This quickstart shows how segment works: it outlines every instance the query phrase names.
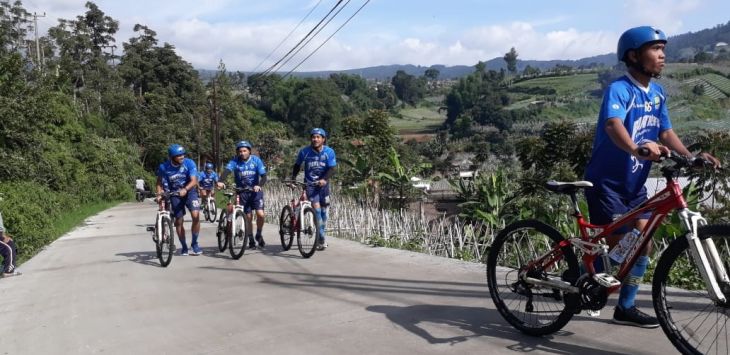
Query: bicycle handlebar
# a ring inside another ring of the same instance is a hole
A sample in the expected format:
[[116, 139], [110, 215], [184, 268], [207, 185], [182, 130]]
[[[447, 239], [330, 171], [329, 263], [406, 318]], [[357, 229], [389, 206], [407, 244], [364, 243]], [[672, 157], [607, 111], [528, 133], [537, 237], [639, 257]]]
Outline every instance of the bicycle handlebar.
[[302, 187], [311, 186], [320, 186], [316, 183], [310, 182], [302, 182], [295, 180], [282, 180], [282, 183], [284, 183], [288, 185], [293, 185]]

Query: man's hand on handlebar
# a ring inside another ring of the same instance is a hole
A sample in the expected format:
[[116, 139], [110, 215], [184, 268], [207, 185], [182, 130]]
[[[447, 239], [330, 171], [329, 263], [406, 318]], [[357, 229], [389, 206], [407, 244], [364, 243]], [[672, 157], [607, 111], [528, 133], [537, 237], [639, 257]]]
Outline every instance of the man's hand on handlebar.
[[647, 142], [639, 146], [637, 146], [632, 153], [632, 155], [644, 160], [658, 161], [663, 156], [667, 157], [670, 153], [670, 149], [668, 147], [658, 144], [654, 142]]
[[699, 153], [696, 157], [704, 160], [712, 165], [714, 169], [718, 169], [722, 168], [721, 162], [716, 158], [710, 154], [706, 152]]

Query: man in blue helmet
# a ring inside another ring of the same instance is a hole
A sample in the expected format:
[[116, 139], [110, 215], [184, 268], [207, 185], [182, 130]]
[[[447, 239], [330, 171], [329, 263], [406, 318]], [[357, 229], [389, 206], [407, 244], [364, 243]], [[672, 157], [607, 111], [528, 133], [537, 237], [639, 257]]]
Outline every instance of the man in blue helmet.
[[204, 171], [200, 171], [198, 178], [198, 186], [203, 204], [206, 204], [208, 198], [214, 198], [215, 192], [214, 188], [218, 181], [218, 174], [214, 170], [214, 166], [212, 162], [207, 162], [204, 167]]
[[[674, 132], [668, 115], [667, 98], [662, 86], [650, 79], [659, 77], [665, 63], [664, 49], [668, 39], [662, 31], [649, 26], [642, 26], [626, 30], [619, 39], [617, 55], [627, 66], [627, 73], [610, 84], [604, 94], [598, 120], [591, 158], [586, 169], [585, 179], [593, 183], [593, 187], [585, 190], [592, 224], [607, 224], [647, 200], [647, 194], [644, 186], [651, 167], [651, 162], [658, 159], [662, 153], [668, 153], [670, 149], [687, 156], [692, 155]], [[623, 283], [613, 317], [615, 323], [654, 329], [659, 326], [657, 319], [637, 309], [635, 305], [635, 298], [649, 262], [650, 244], [638, 259]], [[644, 215], [635, 220], [634, 225], [625, 225], [621, 232], [612, 236], [607, 242], [612, 247], [618, 243], [626, 233], [635, 228], [640, 231], [645, 228], [649, 215]], [[719, 166], [719, 161], [707, 153], [702, 153], [703, 158], [712, 161]], [[648, 156], [639, 156], [639, 148], [647, 148]]]
[[320, 237], [318, 249], [323, 250], [328, 246], [325, 238], [325, 234], [327, 217], [327, 208], [330, 203], [329, 179], [334, 175], [336, 167], [336, 158], [335, 151], [325, 144], [327, 137], [325, 130], [320, 128], [315, 128], [310, 131], [310, 146], [302, 148], [299, 152], [292, 171], [292, 179], [295, 179], [299, 172], [301, 164], [304, 163], [304, 179], [306, 183], [310, 184], [306, 189], [308, 199], [312, 202], [312, 206], [319, 218], [320, 224], [319, 228], [320, 232]]
[[257, 241], [259, 247], [263, 248], [265, 244], [262, 234], [265, 216], [264, 211], [264, 197], [262, 187], [267, 182], [266, 168], [262, 160], [257, 156], [252, 154], [252, 143], [245, 141], [239, 141], [236, 145], [236, 157], [229, 161], [222, 173], [218, 187], [222, 189], [229, 173], [233, 173], [236, 186], [239, 188], [249, 188], [253, 191], [245, 191], [240, 193], [239, 198], [246, 214], [246, 231], [252, 231], [252, 211], [256, 211], [256, 227], [257, 225], [255, 240], [249, 234], [249, 248], [254, 248]]
[[160, 165], [157, 172], [157, 182], [156, 187], [158, 199], [163, 191], [179, 192], [179, 196], [175, 196], [171, 197], [171, 213], [175, 220], [175, 224], [178, 236], [182, 246], [181, 255], [188, 255], [188, 249], [183, 222], [185, 213], [186, 206], [191, 213], [192, 223], [191, 230], [192, 232], [191, 255], [198, 255], [202, 254], [202, 250], [198, 244], [198, 239], [200, 228], [200, 221], [199, 217], [200, 203], [196, 187], [198, 179], [198, 174], [196, 165], [192, 160], [185, 157], [186, 151], [180, 144], [171, 144], [168, 149], [168, 153], [169, 159]]

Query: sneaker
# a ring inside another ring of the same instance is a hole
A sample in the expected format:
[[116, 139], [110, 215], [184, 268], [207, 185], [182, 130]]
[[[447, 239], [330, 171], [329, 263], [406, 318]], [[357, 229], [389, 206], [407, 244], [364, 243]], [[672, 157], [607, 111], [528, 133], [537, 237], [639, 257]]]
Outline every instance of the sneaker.
[[328, 246], [327, 241], [318, 243], [317, 248], [317, 250], [325, 250]]
[[628, 309], [624, 309], [616, 305], [612, 321], [617, 324], [630, 325], [645, 328], [657, 328], [659, 325], [657, 318], [651, 316], [637, 309], [635, 306]]
[[19, 270], [15, 269], [12, 272], [8, 273], [3, 273], [2, 276], [4, 278], [18, 276], [22, 275], [22, 274]]
[[257, 241], [259, 247], [261, 248], [265, 247], [266, 244], [262, 236], [261, 235], [257, 235], [256, 237], [256, 241]]
[[189, 255], [188, 250], [188, 248], [187, 247], [183, 247], [181, 250], [181, 251], [180, 255], [183, 256], [187, 256]]
[[248, 244], [248, 248], [250, 249], [254, 249], [256, 247], [256, 243], [253, 237], [254, 236], [249, 236], [251, 237], [248, 237], [249, 242]]
[[190, 255], [195, 255], [195, 256], [203, 254], [202, 248], [200, 248], [197, 244], [192, 246], [192, 252], [190, 252]]
[[592, 310], [588, 309], [584, 311], [586, 312], [586, 314], [591, 317], [600, 317], [601, 312], [599, 311], [601, 310]]

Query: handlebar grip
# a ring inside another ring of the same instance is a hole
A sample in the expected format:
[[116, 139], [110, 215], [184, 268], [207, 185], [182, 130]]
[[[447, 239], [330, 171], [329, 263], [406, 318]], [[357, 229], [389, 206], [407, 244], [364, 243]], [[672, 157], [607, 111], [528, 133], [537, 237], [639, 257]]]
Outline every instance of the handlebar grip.
[[640, 147], [637, 152], [638, 155], [644, 157], [646, 157], [650, 155], [650, 151], [648, 148], [644, 147]]

